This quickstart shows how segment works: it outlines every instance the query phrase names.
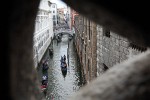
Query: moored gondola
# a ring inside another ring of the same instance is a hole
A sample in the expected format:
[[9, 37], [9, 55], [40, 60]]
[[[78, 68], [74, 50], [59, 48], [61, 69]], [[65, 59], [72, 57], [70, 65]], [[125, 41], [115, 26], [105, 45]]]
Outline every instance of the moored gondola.
[[42, 81], [41, 88], [41, 93], [42, 91], [45, 95], [47, 91], [48, 82], [48, 78], [45, 74], [42, 78], [42, 79], [41, 83]]
[[41, 88], [41, 93], [42, 91], [45, 95], [47, 91], [48, 81], [44, 86], [42, 83]]
[[53, 49], [49, 47], [49, 55], [52, 56], [53, 56]]

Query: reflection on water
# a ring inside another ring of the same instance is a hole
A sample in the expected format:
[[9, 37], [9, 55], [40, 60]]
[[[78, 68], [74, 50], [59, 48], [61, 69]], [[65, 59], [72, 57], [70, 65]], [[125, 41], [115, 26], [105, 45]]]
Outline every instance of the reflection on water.
[[[53, 98], [55, 100], [65, 100], [74, 93], [79, 90], [80, 87], [84, 84], [83, 81], [81, 70], [80, 65], [79, 67], [79, 62], [77, 62], [77, 55], [75, 51], [75, 46], [73, 45], [73, 41], [69, 41], [69, 65], [66, 73], [61, 71], [60, 62], [60, 60], [61, 56], [66, 55], [67, 57], [68, 40], [68, 36], [66, 35], [64, 35], [61, 42], [57, 44], [57, 43], [54, 39], [53, 44], [53, 50], [54, 52], [53, 57], [49, 57], [49, 55], [47, 51], [43, 59], [50, 59], [49, 61], [49, 65], [48, 74], [49, 80], [48, 78], [49, 83], [47, 92], [46, 96], [47, 100], [51, 100]], [[40, 68], [38, 72], [40, 78], [42, 77], [42, 73]], [[68, 59], [65, 60], [68, 61]], [[67, 63], [68, 65], [68, 62]]]

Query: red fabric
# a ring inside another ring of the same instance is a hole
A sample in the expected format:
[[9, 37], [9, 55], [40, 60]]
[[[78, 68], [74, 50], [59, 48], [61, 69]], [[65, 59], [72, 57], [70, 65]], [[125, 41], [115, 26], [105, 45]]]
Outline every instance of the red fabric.
[[41, 88], [46, 88], [46, 85], [41, 85]]

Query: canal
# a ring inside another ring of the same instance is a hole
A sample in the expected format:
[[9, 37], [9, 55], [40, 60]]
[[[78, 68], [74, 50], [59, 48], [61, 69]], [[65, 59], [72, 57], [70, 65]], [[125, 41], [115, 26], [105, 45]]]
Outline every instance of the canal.
[[[47, 50], [43, 58], [44, 59], [49, 59], [48, 64], [49, 64], [48, 75], [48, 87], [46, 95], [46, 100], [67, 100], [67, 98], [77, 91], [84, 85], [84, 81], [82, 75], [81, 67], [77, 59], [77, 55], [75, 47], [73, 43], [73, 40], [69, 41], [68, 39], [68, 35], [63, 35], [62, 37], [62, 41], [58, 43], [57, 42], [56, 40], [53, 40], [53, 43], [51, 45], [52, 48], [54, 53], [52, 57], [49, 56], [49, 52]], [[64, 76], [61, 71], [60, 64], [60, 59], [62, 55], [66, 55], [67, 59], [66, 60], [68, 65], [68, 61], [69, 61], [69, 64], [67, 71], [67, 74]], [[39, 79], [41, 82], [42, 78], [42, 71], [41, 67], [43, 66], [39, 66], [38, 73]], [[67, 50], [68, 52], [69, 56], [69, 60], [68, 59], [67, 54]], [[69, 47], [69, 49], [69, 50], [66, 49]], [[68, 47], [68, 43], [69, 45]]]

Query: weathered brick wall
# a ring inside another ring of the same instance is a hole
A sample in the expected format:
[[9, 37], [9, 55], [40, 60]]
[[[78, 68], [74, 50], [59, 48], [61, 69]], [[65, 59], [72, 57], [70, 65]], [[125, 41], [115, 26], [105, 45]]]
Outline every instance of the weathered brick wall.
[[97, 29], [96, 31], [97, 25], [94, 23], [92, 23], [92, 41], [93, 41], [91, 45], [92, 45], [92, 62], [91, 66], [92, 70], [92, 75], [91, 76], [93, 80], [97, 75], [97, 59], [96, 61], [97, 55], [96, 53], [97, 49], [97, 38], [96, 40], [97, 36]]
[[142, 52], [138, 50], [130, 47], [129, 48], [129, 43], [130, 43], [127, 39], [122, 37], [119, 35], [115, 34], [115, 33], [110, 31], [110, 37], [105, 35], [104, 32], [104, 28], [96, 24], [84, 17], [80, 16], [78, 16], [75, 20], [76, 41], [76, 46], [77, 50], [80, 60], [80, 62], [83, 67], [84, 72], [86, 81], [88, 82], [95, 78], [97, 76], [98, 76], [107, 70], [108, 69], [106, 67], [110, 68], [118, 63], [119, 63], [129, 58], [129, 57], [133, 57], [133, 55], [136, 55]]
[[137, 49], [135, 49], [129, 46], [129, 41], [125, 38], [110, 31], [110, 37], [108, 37], [104, 35], [104, 31], [103, 27], [102, 27], [98, 25], [97, 28], [97, 75], [101, 75], [106, 70], [105, 65], [109, 68], [108, 69], [117, 64], [118, 63], [119, 63], [131, 57], [133, 57], [133, 56], [138, 54], [142, 52]]
[[97, 73], [96, 69], [97, 69], [96, 63], [97, 65], [96, 57], [96, 53], [95, 53], [97, 49], [95, 48], [97, 48], [96, 43], [96, 32], [97, 34], [96, 28], [96, 24], [86, 18], [82, 16], [77, 16], [79, 17], [75, 19], [75, 23], [76, 39], [75, 38], [77, 50], [80, 60], [81, 64], [83, 67], [84, 72], [86, 81], [87, 81], [87, 83], [96, 77], [96, 71]]
[[[76, 32], [77, 36], [76, 40], [77, 44], [78, 54], [80, 58], [80, 61], [83, 67], [85, 75], [85, 78], [87, 81], [88, 82], [95, 78], [95, 77], [100, 75], [104, 73], [106, 70], [105, 66], [106, 67], [107, 65], [108, 69], [117, 64], [117, 63], [121, 63], [123, 61], [140, 53], [142, 52], [138, 50], [138, 49], [130, 47], [129, 44], [130, 43], [127, 39], [122, 37], [123, 36], [118, 35], [111, 31], [110, 33], [110, 37], [105, 36], [104, 33], [104, 28], [100, 26], [95, 24], [91, 21], [84, 17], [80, 16], [77, 16], [79, 17], [75, 20], [76, 24]], [[89, 41], [90, 39], [90, 43]], [[96, 52], [98, 53], [95, 53]]]

